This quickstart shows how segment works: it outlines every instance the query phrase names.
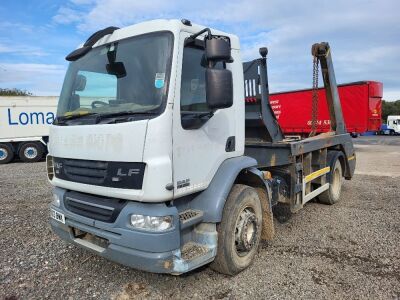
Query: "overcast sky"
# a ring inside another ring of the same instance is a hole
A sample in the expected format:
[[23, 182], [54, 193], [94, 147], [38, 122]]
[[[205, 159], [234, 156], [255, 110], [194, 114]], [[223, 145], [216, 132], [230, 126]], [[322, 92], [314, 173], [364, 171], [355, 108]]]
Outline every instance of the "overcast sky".
[[245, 61], [257, 57], [259, 46], [267, 46], [269, 50], [269, 74], [271, 92], [310, 87], [312, 82], [312, 59], [310, 53], [311, 45], [316, 42], [329, 41], [332, 49], [335, 70], [338, 83], [367, 80], [383, 81], [384, 85], [384, 98], [388, 100], [400, 100], [400, 4], [400, 0], [362, 1], [353, 0], [317, 1], [212, 1], [206, 0], [190, 3], [195, 1], [136, 0], [71, 0], [67, 1], [45, 0], [17, 1], [3, 1], [0, 5], [0, 87], [25, 89], [37, 95], [59, 95], [67, 64], [64, 58], [70, 51], [74, 49], [95, 31], [111, 25], [122, 27], [146, 20], [161, 18], [186, 18], [196, 23], [237, 34], [241, 40], [242, 56]]

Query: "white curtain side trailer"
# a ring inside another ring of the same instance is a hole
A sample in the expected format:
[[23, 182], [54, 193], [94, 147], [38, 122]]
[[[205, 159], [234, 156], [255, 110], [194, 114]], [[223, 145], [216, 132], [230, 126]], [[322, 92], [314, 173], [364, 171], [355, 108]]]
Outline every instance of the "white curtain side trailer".
[[47, 149], [47, 145], [49, 130], [49, 126], [53, 123], [56, 113], [58, 97], [54, 96], [25, 96], [21, 97], [17, 96], [0, 96], [0, 164], [4, 164], [10, 162], [17, 156], [23, 161], [28, 162], [34, 162], [40, 160]]

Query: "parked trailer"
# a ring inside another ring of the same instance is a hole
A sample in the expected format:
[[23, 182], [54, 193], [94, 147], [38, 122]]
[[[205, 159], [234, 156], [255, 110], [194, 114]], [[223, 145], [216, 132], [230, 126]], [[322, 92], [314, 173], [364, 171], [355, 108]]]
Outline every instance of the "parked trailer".
[[[79, 48], [68, 55], [69, 65], [60, 98], [55, 122], [51, 125], [49, 152], [47, 158], [48, 178], [53, 187], [53, 201], [50, 208], [52, 230], [64, 240], [109, 259], [134, 268], [160, 273], [181, 274], [209, 263], [214, 270], [231, 275], [237, 274], [252, 264], [261, 240], [271, 240], [274, 235], [274, 221], [272, 208], [278, 205], [295, 212], [317, 196], [321, 203], [333, 204], [340, 200], [342, 179], [352, 179], [356, 160], [351, 137], [346, 132], [339, 100], [329, 45], [325, 42], [312, 46], [313, 58], [320, 61], [330, 112], [332, 131], [309, 138], [285, 138], [269, 104], [266, 58], [268, 49], [260, 48], [260, 57], [254, 60], [249, 68], [243, 69], [238, 37], [198, 25], [186, 20], [155, 20], [120, 29], [109, 27], [94, 34]], [[258, 105], [244, 105], [244, 80], [259, 82]], [[83, 95], [100, 97], [89, 104], [81, 99]]]
[[[369, 131], [376, 132], [380, 130], [382, 107], [382, 95], [383, 83], [374, 81], [362, 81], [338, 85], [338, 89], [347, 130], [354, 138], [358, 135]], [[305, 89], [303, 90], [298, 90], [274, 93], [270, 95], [270, 102], [275, 115], [284, 133], [288, 135], [307, 135], [311, 132], [312, 100], [312, 89]], [[329, 113], [325, 95], [325, 90], [321, 87], [318, 91], [319, 105], [318, 104], [317, 130], [318, 133], [326, 132], [330, 131], [330, 124]], [[250, 95], [253, 95], [246, 90], [246, 103], [250, 105], [255, 102], [255, 98]]]
[[58, 97], [39, 97], [29, 96], [25, 97], [15, 96], [0, 96], [0, 164], [10, 163], [17, 155], [23, 162], [35, 162], [41, 159], [47, 150], [47, 144], [49, 132], [49, 126], [53, 121], [55, 117]]

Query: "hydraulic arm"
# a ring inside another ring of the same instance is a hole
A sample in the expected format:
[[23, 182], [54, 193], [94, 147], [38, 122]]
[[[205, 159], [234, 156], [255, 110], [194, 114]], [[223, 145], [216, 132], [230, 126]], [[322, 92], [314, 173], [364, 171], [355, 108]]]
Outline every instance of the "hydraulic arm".
[[321, 65], [321, 68], [326, 96], [330, 117], [331, 125], [331, 129], [337, 133], [335, 134], [343, 134], [347, 132], [345, 127], [339, 95], [333, 66], [332, 57], [330, 51], [330, 47], [328, 43], [324, 42], [320, 43], [317, 43], [312, 46], [312, 55], [318, 59]]
[[[273, 143], [283, 141], [284, 135], [280, 127], [270, 104], [269, 97], [268, 80], [266, 62], [267, 48], [261, 48], [260, 53], [262, 57], [251, 62], [244, 63], [244, 73], [246, 97], [246, 132], [246, 138]], [[330, 117], [331, 130], [338, 134], [343, 134], [347, 132], [345, 127], [340, 100], [337, 87], [330, 48], [328, 43], [323, 42], [312, 45], [312, 54], [314, 57], [314, 77], [312, 107], [312, 131], [314, 136], [318, 120], [318, 66], [320, 64]]]

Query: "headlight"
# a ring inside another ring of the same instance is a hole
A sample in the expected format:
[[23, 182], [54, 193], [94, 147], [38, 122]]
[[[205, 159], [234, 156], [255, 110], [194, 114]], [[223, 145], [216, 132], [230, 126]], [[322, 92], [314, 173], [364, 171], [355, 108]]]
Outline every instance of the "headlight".
[[60, 197], [55, 193], [53, 193], [53, 199], [52, 204], [55, 206], [59, 207], [60, 205]]
[[173, 221], [173, 217], [171, 216], [160, 216], [162, 217], [154, 216], [150, 216], [134, 214], [132, 215], [131, 216], [131, 224], [133, 227], [145, 230], [152, 231], [164, 231], [172, 227]]

